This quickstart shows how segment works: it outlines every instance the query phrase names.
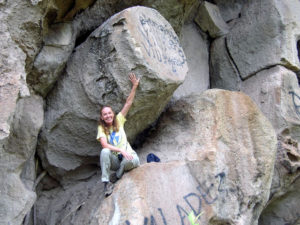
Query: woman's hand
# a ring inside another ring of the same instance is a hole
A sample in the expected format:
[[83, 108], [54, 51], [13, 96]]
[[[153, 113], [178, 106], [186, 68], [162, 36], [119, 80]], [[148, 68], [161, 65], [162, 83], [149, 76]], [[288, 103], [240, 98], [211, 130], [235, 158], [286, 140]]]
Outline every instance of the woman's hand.
[[121, 153], [126, 160], [132, 160], [133, 158], [133, 156], [125, 151], [121, 151]]
[[140, 79], [135, 77], [137, 76], [133, 73], [130, 73], [129, 76], [130, 81], [131, 81], [133, 86], [136, 87], [139, 85], [139, 81]]

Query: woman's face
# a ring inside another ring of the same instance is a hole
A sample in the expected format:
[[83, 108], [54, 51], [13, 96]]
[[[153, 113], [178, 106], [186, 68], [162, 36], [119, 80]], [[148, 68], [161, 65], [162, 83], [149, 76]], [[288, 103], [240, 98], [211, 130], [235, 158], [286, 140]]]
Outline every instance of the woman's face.
[[110, 107], [106, 107], [102, 109], [101, 114], [101, 119], [109, 126], [111, 126], [113, 123], [114, 117], [114, 113]]

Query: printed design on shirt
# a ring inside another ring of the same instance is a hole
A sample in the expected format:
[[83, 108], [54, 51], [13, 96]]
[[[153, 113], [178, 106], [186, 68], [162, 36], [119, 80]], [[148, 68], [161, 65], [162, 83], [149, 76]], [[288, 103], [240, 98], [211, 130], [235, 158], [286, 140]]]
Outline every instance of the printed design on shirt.
[[121, 136], [119, 132], [117, 132], [113, 131], [110, 135], [109, 141], [110, 143], [111, 144], [115, 146], [119, 145], [121, 142]]

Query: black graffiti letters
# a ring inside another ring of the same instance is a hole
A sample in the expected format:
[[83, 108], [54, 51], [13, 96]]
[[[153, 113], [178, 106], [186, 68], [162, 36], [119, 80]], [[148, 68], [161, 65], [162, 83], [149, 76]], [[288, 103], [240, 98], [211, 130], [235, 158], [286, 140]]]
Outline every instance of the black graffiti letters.
[[178, 39], [175, 33], [164, 26], [159, 24], [158, 23], [142, 14], [139, 17], [140, 25], [138, 28], [141, 35], [143, 39], [142, 45], [146, 52], [148, 56], [157, 61], [166, 65], [171, 66], [172, 72], [176, 74], [178, 67], [183, 67], [186, 61], [183, 51], [181, 47]]

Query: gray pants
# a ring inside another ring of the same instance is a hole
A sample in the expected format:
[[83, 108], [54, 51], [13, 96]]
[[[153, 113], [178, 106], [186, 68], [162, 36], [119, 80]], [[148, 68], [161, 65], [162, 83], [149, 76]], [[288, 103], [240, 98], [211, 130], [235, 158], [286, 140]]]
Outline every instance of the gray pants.
[[128, 160], [123, 157], [122, 161], [120, 161], [116, 155], [110, 150], [106, 148], [105, 148], [101, 150], [100, 158], [100, 162], [102, 173], [102, 182], [109, 182], [109, 178], [111, 171], [111, 170], [116, 171], [117, 178], [121, 178], [124, 172], [130, 170], [139, 166], [140, 162], [138, 157], [136, 153], [132, 153], [133, 158], [132, 160]]

